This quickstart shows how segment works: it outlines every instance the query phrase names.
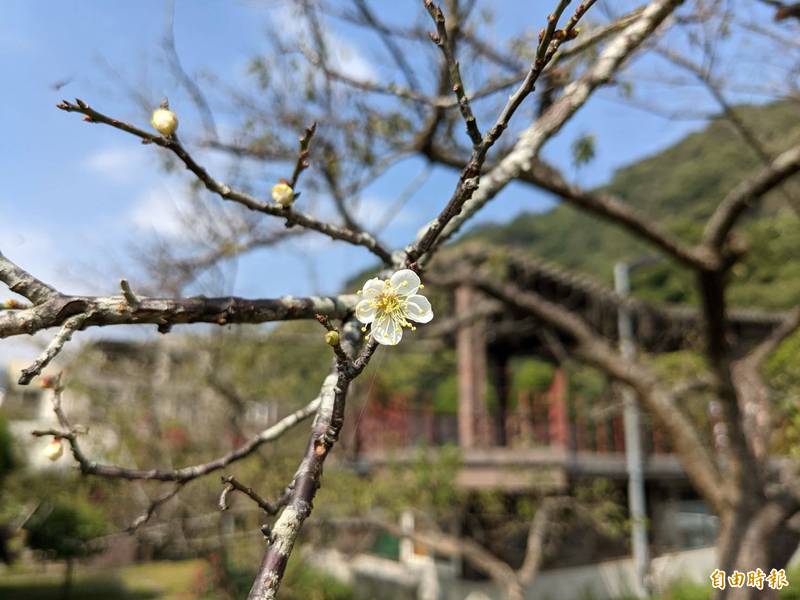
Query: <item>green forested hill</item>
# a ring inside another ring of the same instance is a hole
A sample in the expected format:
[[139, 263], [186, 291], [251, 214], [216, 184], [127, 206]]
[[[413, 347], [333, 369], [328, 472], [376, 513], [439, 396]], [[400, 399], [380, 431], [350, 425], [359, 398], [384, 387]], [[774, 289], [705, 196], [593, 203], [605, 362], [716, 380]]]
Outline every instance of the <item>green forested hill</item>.
[[[744, 177], [762, 166], [758, 157], [725, 119], [717, 119], [699, 132], [691, 134], [669, 148], [618, 171], [604, 189], [617, 195], [666, 227], [689, 239], [697, 239], [704, 221], [722, 197]], [[535, 255], [610, 282], [613, 262], [655, 252], [616, 227], [565, 205], [560, 205], [546, 213], [522, 214], [508, 224], [482, 226], [472, 231], [464, 239], [482, 239], [494, 243], [509, 244], [528, 250]], [[733, 271], [734, 283], [730, 299], [736, 304], [769, 307], [784, 307], [800, 302], [800, 220], [783, 192], [777, 191], [767, 197], [758, 212], [750, 217], [741, 230], [751, 243], [751, 254]], [[767, 106], [737, 107], [737, 113], [773, 155], [800, 141], [800, 104], [788, 101]], [[650, 267], [638, 276], [635, 288], [641, 296], [673, 302], [694, 302], [692, 276], [678, 267], [666, 263]], [[800, 178], [796, 177], [784, 187], [800, 202]]]

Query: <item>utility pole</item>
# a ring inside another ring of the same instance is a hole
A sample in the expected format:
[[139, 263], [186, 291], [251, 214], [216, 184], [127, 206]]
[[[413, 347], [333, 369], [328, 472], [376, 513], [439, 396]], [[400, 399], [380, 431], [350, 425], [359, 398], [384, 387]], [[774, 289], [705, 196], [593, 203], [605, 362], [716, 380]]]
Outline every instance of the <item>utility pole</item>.
[[[649, 553], [647, 529], [646, 499], [644, 485], [640, 415], [635, 391], [627, 386], [623, 386], [622, 391], [623, 398], [625, 451], [628, 476], [628, 502], [632, 525], [631, 534], [631, 542], [637, 590], [635, 590], [637, 597], [647, 597], [649, 593]], [[620, 352], [626, 361], [634, 360], [636, 352], [633, 336], [633, 326], [630, 311], [622, 304], [618, 311], [618, 329]], [[630, 263], [622, 262], [616, 263], [614, 269], [615, 292], [624, 300], [629, 294], [630, 288], [630, 273], [637, 268], [652, 263], [654, 259], [647, 257]]]

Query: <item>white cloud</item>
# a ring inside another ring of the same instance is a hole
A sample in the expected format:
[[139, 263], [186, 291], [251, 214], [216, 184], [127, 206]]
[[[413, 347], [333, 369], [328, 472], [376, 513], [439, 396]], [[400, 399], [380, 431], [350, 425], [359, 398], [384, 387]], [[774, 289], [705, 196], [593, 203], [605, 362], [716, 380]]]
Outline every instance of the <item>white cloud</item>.
[[57, 287], [71, 282], [65, 279], [60, 269], [54, 268], [53, 258], [59, 255], [53, 237], [46, 232], [28, 224], [15, 224], [9, 221], [5, 221], [0, 226], [0, 249], [10, 260], [35, 276]]
[[142, 232], [158, 234], [165, 237], [178, 238], [184, 233], [184, 225], [181, 216], [181, 205], [186, 203], [184, 194], [180, 190], [179, 184], [174, 185], [159, 185], [148, 189], [140, 194], [129, 214], [130, 220], [135, 227]]
[[365, 56], [362, 50], [348, 41], [333, 33], [329, 33], [327, 40], [334, 64], [337, 69], [350, 76], [359, 80], [370, 81], [374, 81], [378, 80], [378, 75], [375, 67]]
[[83, 166], [89, 171], [113, 181], [122, 183], [133, 181], [139, 174], [145, 160], [141, 147], [119, 146], [104, 149], [94, 153], [84, 161]]
[[417, 223], [419, 219], [409, 207], [407, 202], [394, 214], [386, 214], [390, 211], [394, 210], [396, 198], [386, 198], [374, 196], [368, 196], [361, 200], [357, 213], [357, 219], [367, 227], [368, 229], [382, 223], [386, 218], [391, 217], [389, 227], [405, 226]]

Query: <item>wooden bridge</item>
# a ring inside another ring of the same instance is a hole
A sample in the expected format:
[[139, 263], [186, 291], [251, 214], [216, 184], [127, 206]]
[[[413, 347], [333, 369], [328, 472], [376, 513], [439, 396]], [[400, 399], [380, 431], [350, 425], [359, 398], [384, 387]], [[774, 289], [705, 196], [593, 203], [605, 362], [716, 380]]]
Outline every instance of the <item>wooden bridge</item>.
[[[370, 399], [358, 432], [361, 461], [377, 466], [391, 460], [408, 461], [419, 454], [414, 448], [452, 444], [460, 447], [463, 464], [458, 481], [470, 487], [497, 487], [513, 489], [536, 487], [561, 487], [580, 476], [626, 477], [621, 410], [598, 420], [568, 397], [563, 372], [558, 369], [549, 390], [541, 397], [518, 397], [511, 412], [509, 362], [514, 356], [533, 355], [557, 363], [556, 347], [568, 351], [571, 341], [533, 317], [512, 311], [468, 286], [459, 286], [453, 294], [454, 315], [428, 330], [456, 346], [458, 367], [458, 415], [438, 415], [398, 398]], [[651, 354], [697, 348], [703, 337], [701, 320], [695, 307], [653, 304], [633, 298], [623, 298], [588, 277], [567, 272], [556, 266], [512, 252], [503, 254], [503, 275], [520, 287], [534, 292], [579, 314], [589, 326], [612, 342], [616, 342], [619, 310], [623, 308], [631, 315], [637, 347]], [[733, 345], [749, 346], [768, 335], [788, 315], [751, 310], [730, 312], [730, 333]], [[683, 471], [659, 431], [646, 424], [643, 436], [646, 456], [645, 473], [649, 479], [684, 479]], [[489, 256], [485, 250], [460, 251], [457, 261], [475, 266], [497, 256]], [[490, 379], [496, 395], [496, 409], [489, 415], [485, 398]], [[440, 270], [453, 272], [459, 266], [446, 263]]]

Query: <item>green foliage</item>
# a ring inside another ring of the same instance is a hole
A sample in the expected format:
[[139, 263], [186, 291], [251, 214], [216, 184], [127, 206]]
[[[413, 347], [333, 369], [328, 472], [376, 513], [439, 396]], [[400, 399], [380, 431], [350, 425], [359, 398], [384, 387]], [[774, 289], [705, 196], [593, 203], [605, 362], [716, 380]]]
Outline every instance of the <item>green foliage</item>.
[[431, 404], [435, 412], [450, 414], [456, 414], [458, 410], [459, 395], [458, 386], [458, 379], [455, 374], [451, 374], [444, 378], [436, 385]]
[[[160, 598], [160, 594], [146, 590], [131, 591], [118, 578], [107, 576], [79, 579], [72, 588], [72, 597], [82, 600], [107, 600], [111, 598], [118, 600], [140, 600]], [[0, 582], [0, 597], [4, 600], [63, 600], [63, 584], [39, 575], [21, 581], [17, 578], [9, 578]]]
[[425, 513], [434, 519], [452, 517], [465, 499], [465, 492], [456, 485], [455, 479], [461, 465], [461, 455], [458, 447], [444, 446], [435, 453], [430, 453], [424, 448], [417, 449], [414, 458], [407, 464], [390, 463], [387, 467], [363, 477], [346, 468], [338, 468], [326, 477], [326, 483], [319, 492], [319, 500], [316, 504], [315, 514], [323, 519], [335, 516], [364, 516], [377, 507], [386, 512], [389, 519], [396, 520], [403, 510], [413, 507]]
[[14, 453], [13, 440], [6, 418], [0, 414], [0, 481], [14, 469], [17, 465], [17, 460]]
[[295, 559], [289, 562], [281, 589], [281, 598], [288, 600], [358, 600], [351, 586], [323, 572], [313, 568], [299, 560]]
[[595, 148], [596, 144], [596, 139], [594, 135], [590, 134], [584, 134], [573, 141], [571, 145], [572, 160], [575, 167], [580, 167], [589, 163], [595, 158], [596, 152]]
[[[255, 576], [255, 570], [250, 566], [243, 566], [230, 559], [229, 555], [224, 552], [211, 554], [199, 567], [195, 573], [190, 594], [199, 600], [232, 600], [246, 597]], [[288, 563], [281, 587], [280, 598], [290, 600], [358, 600], [351, 586], [324, 572], [314, 568], [302, 560], [301, 556], [296, 556]]]
[[599, 398], [607, 388], [608, 383], [606, 375], [596, 369], [577, 363], [569, 363], [568, 368], [569, 396], [575, 398]]
[[773, 443], [773, 450], [794, 458], [800, 458], [800, 397], [800, 365], [798, 365], [797, 357], [800, 350], [800, 333], [796, 333], [783, 342], [768, 360], [765, 366], [765, 375], [775, 396], [774, 405], [777, 409], [774, 413], [782, 426], [777, 430]]
[[25, 526], [27, 533], [27, 543], [30, 548], [41, 552], [53, 559], [64, 560], [85, 557], [100, 551], [101, 547], [94, 541], [106, 532], [107, 526], [105, 519], [101, 512], [86, 503], [56, 499], [42, 504]]
[[678, 382], [701, 376], [705, 371], [703, 357], [695, 352], [687, 351], [679, 351], [661, 354], [652, 357], [652, 365], [661, 378], [667, 381]]
[[613, 536], [620, 536], [624, 534], [628, 525], [626, 518], [625, 501], [624, 497], [607, 479], [593, 479], [576, 488], [575, 495], [577, 502], [591, 514], [593, 519], [598, 523], [602, 523], [606, 534]]
[[448, 349], [433, 353], [416, 351], [412, 349], [405, 349], [401, 346], [394, 352], [381, 359], [380, 369], [376, 369], [381, 385], [394, 391], [406, 394], [412, 394], [420, 390], [428, 390], [436, 388], [439, 383], [454, 372], [456, 367], [455, 353]]
[[525, 358], [512, 361], [511, 367], [512, 379], [512, 396], [516, 397], [518, 391], [525, 391], [542, 392], [548, 389], [551, 383], [555, 370], [552, 364], [540, 360], [529, 358]]

